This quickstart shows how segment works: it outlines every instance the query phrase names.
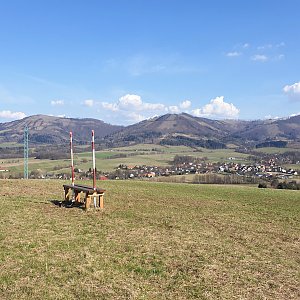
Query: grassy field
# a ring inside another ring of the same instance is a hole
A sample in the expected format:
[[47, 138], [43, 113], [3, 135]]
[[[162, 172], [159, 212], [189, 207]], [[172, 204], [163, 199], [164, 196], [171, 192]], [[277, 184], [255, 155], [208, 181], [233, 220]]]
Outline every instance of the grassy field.
[[0, 299], [300, 299], [299, 280], [299, 235], [300, 195], [298, 191], [263, 189], [238, 186], [223, 186], [174, 184], [128, 181], [109, 181], [100, 183], [108, 190], [105, 196], [105, 211], [84, 211], [79, 208], [64, 208], [54, 205], [50, 200], [61, 200], [63, 181], [33, 180], [0, 180], [1, 191], [0, 244]]
[[278, 154], [290, 151], [300, 151], [300, 149], [296, 148], [285, 148], [269, 147], [264, 147], [263, 148], [259, 148], [255, 149], [255, 151], [261, 152], [269, 154]]
[[[149, 145], [141, 144], [141, 145], [117, 148], [110, 151], [106, 150], [96, 152], [96, 161], [97, 169], [103, 171], [112, 171], [121, 164], [131, 165], [168, 166], [173, 159], [175, 155], [189, 155], [197, 157], [206, 157], [210, 162], [229, 161], [229, 157], [236, 157], [235, 162], [247, 162], [248, 155], [234, 152], [232, 149], [225, 149], [213, 150], [201, 148], [197, 149], [183, 146], [171, 146]], [[49, 173], [54, 173], [69, 172], [70, 160], [41, 160], [29, 159], [29, 172], [33, 170], [40, 170], [42, 174]], [[23, 172], [23, 159], [2, 159], [0, 162], [1, 167], [10, 171], [10, 174], [17, 174]], [[90, 152], [85, 153], [75, 154], [74, 158], [76, 167], [82, 170], [87, 171], [92, 165], [92, 157]], [[125, 155], [128, 157], [118, 157], [118, 155]]]
[[[238, 153], [231, 149], [220, 149], [214, 150], [202, 148], [194, 148], [183, 146], [167, 146], [147, 144], [140, 144], [132, 146], [123, 147], [100, 151], [96, 151], [96, 161], [97, 169], [106, 172], [112, 171], [121, 164], [129, 165], [168, 166], [173, 159], [175, 155], [188, 155], [202, 158], [206, 158], [208, 162], [225, 162], [250, 163], [248, 154]], [[51, 173], [49, 174], [65, 173], [69, 172], [70, 161], [65, 159], [61, 160], [36, 160], [32, 158], [29, 161], [29, 172], [39, 170], [41, 174]], [[23, 173], [23, 159], [2, 159], [0, 162], [0, 167], [9, 170], [9, 174], [13, 175]], [[82, 153], [75, 153], [74, 157], [75, 163], [75, 167], [80, 169], [86, 172], [92, 165], [92, 159], [91, 152], [86, 152]], [[260, 148], [255, 150], [258, 151], [271, 154], [297, 150], [293, 148]], [[300, 169], [299, 165], [284, 165], [285, 168]], [[67, 154], [70, 149], [66, 148]], [[235, 158], [231, 161], [229, 158]], [[127, 157], [119, 157], [122, 155]]]

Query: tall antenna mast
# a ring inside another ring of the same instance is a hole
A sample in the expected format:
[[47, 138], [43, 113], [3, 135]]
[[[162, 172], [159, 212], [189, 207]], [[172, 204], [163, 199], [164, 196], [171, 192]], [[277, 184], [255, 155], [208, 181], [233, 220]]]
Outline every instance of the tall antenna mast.
[[24, 129], [24, 179], [28, 179], [28, 155], [29, 151], [28, 146], [28, 134], [29, 130], [27, 124], [26, 127]]

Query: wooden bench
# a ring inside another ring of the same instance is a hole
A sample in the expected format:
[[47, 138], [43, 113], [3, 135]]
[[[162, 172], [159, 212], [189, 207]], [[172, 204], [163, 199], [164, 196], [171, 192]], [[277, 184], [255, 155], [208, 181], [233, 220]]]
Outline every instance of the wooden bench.
[[74, 194], [74, 201], [80, 203], [81, 201], [81, 195], [84, 194], [84, 199], [85, 209], [91, 208], [90, 207], [93, 199], [94, 201], [94, 206], [96, 207], [100, 207], [100, 209], [104, 209], [104, 196], [105, 190], [100, 188], [93, 189], [93, 188], [88, 186], [75, 184], [76, 185], [69, 184], [65, 184], [64, 186], [63, 184], [64, 190], [64, 199], [67, 200], [72, 200]]

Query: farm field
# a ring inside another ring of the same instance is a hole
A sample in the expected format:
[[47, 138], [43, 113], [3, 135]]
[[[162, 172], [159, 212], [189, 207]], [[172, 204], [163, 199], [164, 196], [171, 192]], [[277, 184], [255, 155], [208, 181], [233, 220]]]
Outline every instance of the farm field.
[[300, 151], [300, 149], [295, 147], [296, 148], [285, 148], [269, 147], [264, 147], [262, 148], [258, 148], [254, 150], [260, 152], [261, 152], [269, 154], [277, 154], [286, 152], [291, 151]]
[[104, 211], [84, 211], [79, 208], [64, 208], [53, 204], [52, 200], [61, 200], [64, 181], [50, 180], [0, 180], [1, 191], [0, 244], [0, 299], [300, 299], [299, 278], [299, 239], [300, 195], [298, 191], [262, 189], [252, 187], [180, 184], [128, 181], [103, 181], [100, 186], [107, 189]]
[[[189, 155], [197, 157], [206, 157], [209, 162], [228, 161], [230, 157], [235, 157], [235, 162], [247, 162], [248, 155], [234, 152], [232, 149], [221, 149], [215, 150], [200, 148], [197, 149], [183, 146], [171, 146], [173, 147], [145, 144], [118, 148], [110, 150], [98, 151], [96, 153], [96, 161], [97, 169], [106, 172], [112, 171], [121, 164], [132, 165], [150, 165], [165, 166], [170, 164], [175, 155]], [[46, 172], [55, 174], [63, 172], [69, 172], [70, 160], [38, 160], [31, 158], [29, 161], [29, 172], [38, 169], [45, 174]], [[17, 174], [23, 172], [23, 159], [2, 159], [0, 162], [1, 167], [10, 171], [10, 174]], [[92, 159], [90, 151], [85, 153], [74, 154], [75, 166], [80, 169], [86, 171], [92, 166]]]

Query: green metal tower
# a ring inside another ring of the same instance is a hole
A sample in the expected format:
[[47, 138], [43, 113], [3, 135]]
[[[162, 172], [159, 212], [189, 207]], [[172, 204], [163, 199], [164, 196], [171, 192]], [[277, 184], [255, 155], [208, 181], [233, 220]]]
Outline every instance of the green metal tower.
[[24, 130], [24, 179], [28, 179], [28, 151], [29, 153], [28, 144], [28, 133], [29, 131], [27, 125]]

